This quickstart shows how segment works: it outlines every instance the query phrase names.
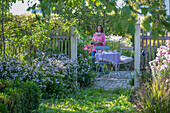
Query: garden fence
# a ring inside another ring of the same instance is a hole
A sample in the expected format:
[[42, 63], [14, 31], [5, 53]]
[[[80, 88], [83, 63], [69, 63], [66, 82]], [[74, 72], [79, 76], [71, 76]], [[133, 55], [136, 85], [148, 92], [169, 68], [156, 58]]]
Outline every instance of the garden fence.
[[160, 36], [155, 40], [150, 36], [150, 32], [143, 31], [145, 30], [143, 28], [142, 31], [142, 35], [140, 36], [141, 42], [141, 47], [142, 51], [140, 52], [145, 51], [143, 55], [142, 53], [141, 66], [142, 67], [140, 68], [145, 69], [147, 65], [149, 68], [149, 62], [153, 60], [154, 59], [155, 59], [157, 51], [157, 47], [158, 48], [163, 45], [165, 45], [165, 41], [168, 40], [170, 40], [170, 36], [168, 36], [168, 30], [166, 30], [165, 35], [164, 37]]
[[[5, 57], [7, 55], [17, 55], [21, 53], [27, 53], [31, 56], [29, 57], [34, 57], [37, 51], [38, 52], [50, 52], [50, 54], [63, 53], [71, 57], [71, 29], [69, 33], [60, 30], [58, 34], [59, 35], [55, 35], [49, 36], [50, 39], [45, 42], [37, 44], [35, 44], [35, 42], [31, 40], [28, 42], [23, 42], [12, 40], [10, 41], [7, 37], [4, 44], [2, 39], [0, 43], [1, 45], [1, 55], [4, 56], [3, 54], [5, 53]], [[13, 38], [22, 38], [25, 36], [13, 36]], [[29, 37], [28, 35], [27, 37]]]

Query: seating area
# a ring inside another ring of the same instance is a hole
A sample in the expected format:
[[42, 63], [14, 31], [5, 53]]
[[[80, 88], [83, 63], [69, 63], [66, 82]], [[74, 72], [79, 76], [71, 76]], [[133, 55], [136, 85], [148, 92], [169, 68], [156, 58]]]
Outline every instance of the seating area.
[[[133, 52], [133, 47], [120, 47], [120, 50], [122, 51], [119, 52], [115, 50], [116, 51], [110, 51], [110, 47], [108, 46], [95, 46], [96, 52], [95, 56], [96, 60], [96, 62], [94, 62], [100, 66], [97, 67], [101, 67], [103, 68], [103, 65], [106, 64], [107, 64], [108, 68], [109, 69], [112, 65], [111, 70], [109, 70], [109, 76], [106, 77], [106, 73], [103, 69], [102, 72], [104, 75], [104, 77], [109, 78], [111, 73], [113, 70], [114, 68], [115, 70], [115, 74], [119, 75], [124, 73], [120, 72], [121, 65], [124, 65], [125, 69], [124, 67], [123, 69], [126, 73], [129, 72], [130, 67], [133, 60], [132, 56]], [[126, 51], [124, 50], [129, 51], [130, 51], [130, 54], [131, 52], [130, 56], [125, 56], [123, 52]], [[98, 72], [98, 69], [97, 70]]]

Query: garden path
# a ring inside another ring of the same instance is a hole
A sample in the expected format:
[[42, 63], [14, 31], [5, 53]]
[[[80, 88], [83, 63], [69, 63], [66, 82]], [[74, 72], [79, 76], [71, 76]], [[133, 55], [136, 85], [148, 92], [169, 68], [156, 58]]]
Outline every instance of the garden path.
[[130, 85], [129, 82], [133, 76], [134, 75], [134, 71], [127, 71], [129, 72], [125, 71], [119, 71], [119, 74], [115, 73], [117, 72], [112, 71], [109, 78], [107, 78], [109, 75], [110, 74], [106, 74], [104, 78], [104, 76], [98, 77], [96, 78], [94, 82], [94, 86], [92, 87], [96, 88], [100, 88], [99, 87], [103, 88], [107, 90], [114, 89], [119, 87], [127, 89], [134, 87]]

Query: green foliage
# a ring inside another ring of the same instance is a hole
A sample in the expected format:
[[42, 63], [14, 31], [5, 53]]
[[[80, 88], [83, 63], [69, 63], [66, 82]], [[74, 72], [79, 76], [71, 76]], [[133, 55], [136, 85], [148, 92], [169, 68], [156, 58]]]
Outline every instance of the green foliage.
[[[11, 22], [4, 26], [11, 26], [13, 32], [23, 31], [15, 34], [32, 34], [36, 30], [40, 31], [34, 36], [24, 38], [29, 39], [29, 44], [31, 39], [36, 45], [38, 40], [43, 40], [51, 34], [48, 32], [53, 31], [56, 20], [51, 26], [46, 20], [54, 18], [50, 13], [55, 13], [59, 15], [62, 19], [63, 23], [67, 22], [73, 23], [77, 33], [78, 38], [83, 38], [84, 37], [91, 36], [95, 31], [96, 25], [101, 24], [104, 26], [105, 34], [108, 35], [112, 34], [125, 36], [130, 35], [132, 36], [132, 43], [134, 38], [135, 26], [136, 21], [137, 23], [138, 14], [142, 15], [143, 14], [145, 15], [149, 13], [151, 14], [149, 16], [151, 21], [148, 21], [148, 18], [144, 19], [143, 26], [148, 32], [151, 28], [151, 36], [156, 39], [159, 34], [164, 35], [165, 29], [169, 29], [169, 18], [166, 14], [165, 6], [164, 1], [156, 0], [147, 1], [143, 1], [129, 0], [123, 1], [123, 4], [117, 4], [117, 2], [113, 0], [112, 1], [106, 0], [78, 0], [69, 1], [65, 0], [59, 1], [51, 1], [41, 0], [39, 6], [43, 12], [43, 16], [47, 19], [42, 19], [42, 17], [36, 14], [34, 19], [39, 19], [36, 21], [27, 21], [27, 19], [22, 20], [18, 18], [16, 23], [15, 19], [9, 18], [8, 14], [6, 19], [5, 16], [3, 20]], [[34, 5], [29, 7], [28, 10], [36, 8], [36, 2]], [[42, 25], [34, 26], [34, 22], [42, 23], [40, 24]], [[8, 4], [10, 0], [6, 0], [4, 4]], [[8, 8], [4, 10], [5, 14], [10, 5], [9, 3], [8, 7]], [[18, 38], [17, 41], [23, 39]], [[11, 3], [17, 1], [13, 0]], [[16, 46], [19, 44], [12, 44]], [[14, 36], [11, 33], [10, 36]], [[42, 38], [36, 38], [40, 36]], [[139, 12], [141, 9], [142, 13]], [[7, 27], [3, 30], [8, 29]], [[10, 21], [15, 21], [14, 23]], [[16, 28], [15, 30], [12, 28]], [[17, 39], [13, 39], [11, 40], [15, 40]], [[26, 46], [26, 44], [22, 44]], [[28, 1], [31, 2], [32, 0]], [[29, 25], [28, 26], [23, 25]], [[17, 23], [22, 23], [20, 24]]]
[[2, 79], [0, 81], [0, 88], [2, 92], [0, 94], [0, 112], [18, 113], [19, 112], [30, 112], [37, 109], [39, 107], [40, 101], [40, 97], [41, 93], [40, 89], [37, 85], [37, 84], [32, 81], [20, 82], [18, 80], [14, 81]]
[[[56, 11], [54, 12], [60, 14], [60, 16], [62, 16], [65, 21], [68, 21], [64, 19], [67, 18], [74, 18], [74, 21], [78, 21], [76, 23], [76, 27], [81, 27], [82, 30], [79, 30], [80, 33], [86, 35], [85, 37], [90, 36], [92, 36], [95, 31], [96, 27], [98, 24], [102, 24], [104, 27], [104, 33], [107, 35], [113, 34], [117, 35], [121, 35], [125, 36], [127, 34], [134, 34], [134, 30], [128, 30], [129, 27], [133, 29], [135, 26], [130, 24], [135, 23], [136, 23], [136, 20], [131, 17], [136, 18], [136, 16], [135, 15], [131, 15], [131, 12], [129, 7], [124, 7], [121, 11], [117, 11], [114, 5], [116, 4], [112, 4], [109, 6], [113, 6], [111, 7], [106, 7], [106, 10], [103, 5], [102, 5], [98, 7], [92, 2], [89, 6], [81, 7], [80, 7], [76, 9], [72, 9], [76, 12], [72, 13], [69, 9], [71, 8], [67, 7], [64, 7], [64, 6], [60, 8]], [[114, 14], [107, 12], [107, 8], [110, 8], [112, 11], [112, 7], [115, 9], [115, 13], [116, 11], [119, 13]], [[82, 39], [83, 39], [83, 37], [79, 37]], [[80, 9], [82, 10], [77, 10]], [[108, 2], [107, 4], [109, 4]], [[94, 9], [96, 10], [93, 10]]]
[[41, 91], [38, 85], [32, 81], [28, 81], [25, 83], [23, 84], [25, 85], [21, 85], [21, 89], [22, 95], [24, 97], [21, 97], [22, 101], [22, 103], [20, 104], [24, 105], [23, 110], [23, 111], [28, 112], [32, 110], [36, 110], [39, 106], [40, 102], [40, 99]]
[[89, 86], [93, 84], [92, 80], [93, 82], [93, 80], [96, 76], [96, 74], [93, 69], [92, 59], [90, 58], [89, 53], [88, 54], [86, 50], [85, 52], [83, 48], [85, 43], [80, 42], [79, 44], [78, 42], [78, 63], [79, 67], [77, 71], [78, 71], [78, 81], [80, 85], [80, 87], [85, 86], [83, 87]]
[[141, 70], [141, 73], [138, 77], [140, 85], [142, 86], [142, 84], [149, 83], [151, 83], [153, 79], [152, 80], [152, 75], [151, 70], [147, 68], [146, 70]]
[[[168, 27], [170, 23], [166, 15], [165, 5], [164, 1], [156, 0], [145, 1], [127, 0], [122, 2], [124, 3], [120, 4], [119, 5], [116, 1], [104, 0], [81, 0], [77, 1], [77, 0], [60, 2], [61, 1], [47, 1], [43, 0], [40, 2], [40, 6], [43, 12], [44, 17], [46, 15], [50, 16], [50, 12], [51, 14], [53, 12], [58, 14], [63, 17], [64, 21], [70, 21], [73, 17], [77, 22], [78, 20], [77, 25], [82, 27], [82, 29], [85, 34], [92, 35], [94, 32], [95, 28], [97, 24], [102, 24], [105, 28], [105, 32], [107, 35], [110, 34], [122, 35], [124, 36], [128, 34], [132, 35], [133, 36], [135, 31], [133, 30], [128, 30], [130, 29], [134, 29], [135, 26], [134, 26], [137, 21], [137, 16], [138, 14], [142, 15], [146, 15], [149, 13], [152, 20], [151, 22], [144, 20], [143, 24], [145, 29], [149, 30], [151, 26], [152, 30], [153, 28], [151, 36], [157, 38], [158, 36], [159, 35], [154, 35], [154, 33], [162, 35], [161, 31], [165, 31], [165, 29], [169, 29]], [[155, 22], [156, 26], [152, 25], [149, 27], [150, 23], [154, 24]], [[49, 11], [53, 8], [52, 12]], [[139, 12], [141, 9], [141, 13]]]
[[142, 24], [147, 31], [148, 32], [149, 32], [151, 28], [150, 23], [152, 22], [151, 17], [152, 16], [146, 16]]
[[131, 91], [132, 90], [121, 89], [121, 88], [114, 90], [110, 90], [98, 89], [88, 88], [90, 89], [85, 89], [79, 90], [81, 91], [76, 94], [72, 95], [67, 96], [69, 97], [59, 99], [57, 100], [52, 99], [50, 100], [44, 100], [40, 106], [39, 110], [37, 111], [42, 112], [58, 112], [65, 113], [70, 112], [77, 113], [81, 112], [86, 113], [93, 112], [98, 113], [96, 112], [104, 113], [123, 112], [135, 112], [135, 110], [132, 105], [129, 101], [129, 95]]
[[142, 13], [145, 15], [147, 14], [148, 10], [148, 8], [141, 8]]
[[169, 86], [170, 84], [165, 83], [165, 80], [160, 80], [162, 81], [153, 81], [151, 85], [147, 84], [143, 85], [141, 89], [139, 89], [137, 93], [137, 97], [133, 99], [134, 102], [137, 107], [137, 109], [139, 112], [146, 113], [161, 113], [161, 112], [165, 113], [169, 113], [170, 111], [170, 97], [169, 99], [170, 95], [170, 91]]
[[5, 105], [3, 104], [5, 103], [0, 102], [0, 112], [3, 113], [7, 113], [7, 109]]
[[129, 79], [129, 84], [133, 86], [134, 86], [134, 74], [132, 78], [131, 79], [130, 81]]
[[[60, 18], [56, 15], [51, 15], [50, 21], [47, 17], [45, 18], [44, 19], [42, 15], [18, 15], [13, 15], [9, 13], [7, 13], [6, 16], [6, 18], [4, 18], [4, 34], [6, 41], [6, 50], [5, 48], [6, 55], [11, 55], [16, 54], [18, 50], [17, 50], [20, 45], [20, 53], [29, 52], [31, 52], [28, 54], [33, 54], [33, 48], [35, 52], [40, 51], [43, 49], [44, 51], [49, 49], [52, 47], [51, 43], [52, 41], [50, 37], [56, 35], [60, 35], [58, 34], [62, 33], [66, 35], [69, 35], [70, 26], [75, 23], [73, 22], [71, 25], [70, 22], [67, 22], [63, 23]], [[36, 18], [36, 17], [40, 18], [38, 21]], [[52, 51], [56, 53], [58, 51]], [[4, 46], [4, 44], [0, 46]], [[56, 50], [59, 48], [55, 48]], [[0, 27], [2, 26], [1, 24]]]
[[[121, 37], [120, 39], [120, 37], [109, 35], [111, 36], [107, 36], [106, 42], [106, 46], [110, 46], [110, 50], [112, 51], [116, 50], [120, 52], [120, 47], [127, 47], [125, 46], [130, 47], [132, 46], [132, 43], [130, 39], [128, 38]], [[131, 53], [131, 51], [124, 50], [123, 52], [122, 50], [122, 55], [125, 55], [130, 57]]]
[[120, 41], [115, 41], [110, 40], [106, 41], [106, 44], [104, 45], [109, 46], [110, 46], [110, 50], [112, 51], [116, 50], [120, 52]]
[[142, 11], [142, 14], [147, 15], [145, 14], [149, 13], [149, 15], [145, 17], [142, 23], [143, 27], [149, 32], [151, 29], [151, 37], [155, 39], [157, 39], [159, 35], [160, 35], [164, 36], [165, 34], [165, 30], [170, 28], [168, 27], [170, 24], [169, 19], [168, 21], [168, 16], [166, 15], [165, 4], [163, 0], [159, 1], [160, 0], [152, 0], [150, 1], [142, 1], [139, 3], [139, 7]]

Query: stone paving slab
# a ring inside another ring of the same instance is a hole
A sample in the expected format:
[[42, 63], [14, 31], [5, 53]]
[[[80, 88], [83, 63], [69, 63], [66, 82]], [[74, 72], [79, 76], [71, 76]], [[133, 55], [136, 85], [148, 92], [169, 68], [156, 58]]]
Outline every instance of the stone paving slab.
[[107, 74], [104, 76], [99, 77], [95, 79], [94, 84], [93, 88], [94, 87], [95, 88], [99, 88], [99, 87], [103, 88], [107, 90], [118, 88], [118, 87], [126, 89], [128, 89], [134, 87], [129, 84], [129, 80], [131, 80], [132, 76], [133, 78], [134, 72], [128, 72], [124, 71], [118, 72], [119, 73], [113, 71], [113, 72], [110, 73], [110, 77], [109, 78], [109, 74]]

